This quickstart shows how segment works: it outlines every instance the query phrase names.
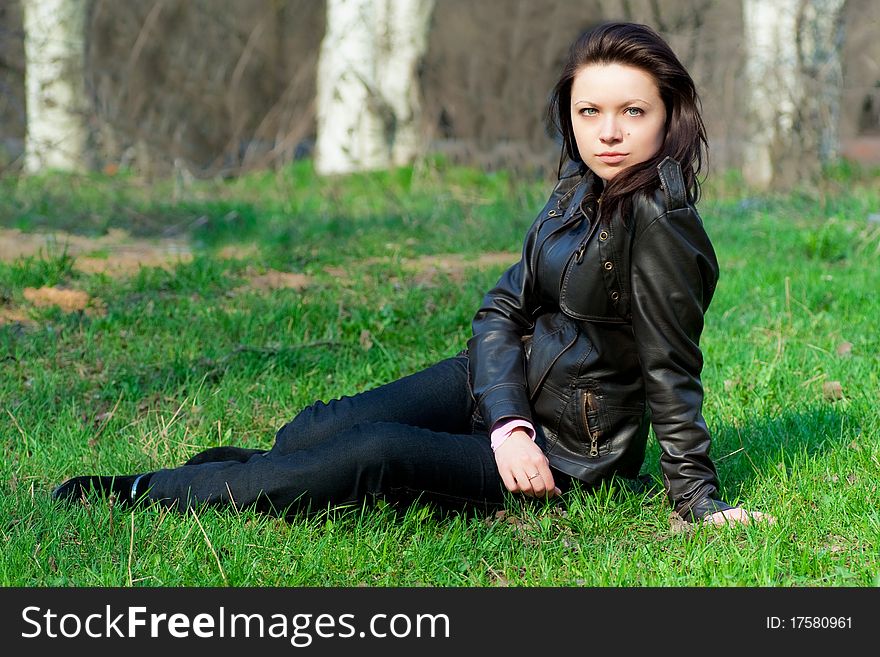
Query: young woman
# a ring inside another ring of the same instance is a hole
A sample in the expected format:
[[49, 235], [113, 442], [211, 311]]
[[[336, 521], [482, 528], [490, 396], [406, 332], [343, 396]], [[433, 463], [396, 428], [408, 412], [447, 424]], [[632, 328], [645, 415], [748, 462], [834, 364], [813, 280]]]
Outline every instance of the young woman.
[[493, 507], [503, 505], [506, 492], [550, 498], [568, 490], [576, 479], [590, 487], [611, 476], [638, 477], [651, 425], [661, 448], [660, 464], [668, 498], [680, 516], [690, 521], [731, 522], [768, 517], [723, 503], [710, 453], [710, 435], [702, 416], [700, 333], [719, 273], [715, 254], [694, 206], [706, 140], [694, 83], [667, 44], [650, 27], [612, 22], [585, 33], [574, 44], [551, 99], [549, 114], [563, 141], [559, 181], [526, 236], [521, 259], [503, 274], [477, 311], [467, 349], [420, 372], [357, 395], [311, 405], [278, 431], [270, 451], [222, 447], [207, 449], [180, 467], [135, 475], [75, 477], [54, 490], [55, 499], [74, 500], [90, 492], [113, 493], [121, 504], [151, 501], [185, 510], [205, 504], [226, 503], [280, 513], [362, 502], [378, 497]]

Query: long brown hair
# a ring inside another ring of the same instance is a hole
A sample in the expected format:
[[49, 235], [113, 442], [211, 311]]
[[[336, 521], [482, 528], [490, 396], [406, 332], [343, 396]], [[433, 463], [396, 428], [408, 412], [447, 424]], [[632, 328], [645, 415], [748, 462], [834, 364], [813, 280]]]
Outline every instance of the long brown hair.
[[626, 169], [606, 184], [603, 194], [603, 216], [608, 220], [618, 208], [625, 210], [631, 194], [638, 191], [650, 191], [660, 184], [656, 167], [667, 155], [676, 160], [681, 166], [691, 203], [696, 203], [700, 193], [699, 177], [708, 147], [705, 130], [701, 115], [701, 104], [693, 80], [667, 43], [651, 28], [641, 24], [612, 22], [601, 24], [583, 33], [570, 47], [567, 61], [551, 95], [547, 115], [548, 125], [562, 137], [560, 170], [566, 158], [584, 165], [575, 141], [570, 112], [572, 82], [581, 68], [591, 64], [620, 64], [638, 68], [653, 76], [666, 109], [665, 138], [658, 153], [647, 161]]

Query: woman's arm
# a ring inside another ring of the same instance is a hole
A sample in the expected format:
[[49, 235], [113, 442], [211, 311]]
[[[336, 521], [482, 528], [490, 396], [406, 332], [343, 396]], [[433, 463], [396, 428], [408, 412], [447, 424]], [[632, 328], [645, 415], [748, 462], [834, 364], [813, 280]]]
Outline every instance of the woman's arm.
[[531, 412], [526, 381], [523, 337], [533, 329], [535, 315], [540, 309], [534, 293], [534, 271], [538, 234], [550, 211], [558, 208], [581, 178], [578, 167], [569, 166], [563, 174], [546, 204], [526, 235], [520, 260], [506, 271], [492, 290], [487, 293], [473, 320], [473, 334], [468, 343], [470, 383], [483, 420], [492, 431], [492, 444], [499, 473], [508, 491], [536, 496], [551, 496], [558, 493], [545, 455], [534, 442], [534, 432], [531, 425]]
[[526, 234], [520, 260], [507, 270], [492, 289], [485, 295], [472, 323], [472, 336], [468, 343], [470, 382], [483, 419], [489, 428], [494, 428], [500, 421], [515, 418], [532, 420], [526, 382], [523, 337], [534, 328], [534, 318], [539, 310], [534, 291], [534, 271], [538, 233], [543, 223], [548, 220], [549, 212], [557, 209], [582, 178], [576, 166], [570, 165], [563, 173], [544, 207]]
[[718, 266], [714, 251], [697, 212], [690, 206], [662, 214], [641, 224], [645, 226], [634, 238], [632, 270], [633, 329], [641, 361], [654, 430], [661, 448], [661, 469], [669, 498], [678, 514], [685, 520], [721, 524], [762, 520], [773, 522], [773, 516], [730, 506], [719, 498], [717, 472], [709, 455], [711, 438], [702, 414], [703, 390], [700, 377], [703, 363], [699, 342], [705, 312], [713, 296], [718, 277]]
[[[637, 216], [632, 257], [632, 324], [642, 368], [654, 430], [661, 448], [661, 469], [669, 497], [675, 509], [682, 517], [699, 519], [711, 513], [732, 508], [718, 500], [718, 482], [715, 468], [709, 456], [710, 435], [702, 414], [703, 391], [700, 377], [703, 363], [699, 342], [703, 327], [704, 314], [712, 298], [718, 276], [718, 266], [714, 251], [695, 209], [687, 207], [663, 212], [654, 218]], [[647, 208], [636, 208], [636, 212], [645, 212], [654, 204], [646, 204]]]

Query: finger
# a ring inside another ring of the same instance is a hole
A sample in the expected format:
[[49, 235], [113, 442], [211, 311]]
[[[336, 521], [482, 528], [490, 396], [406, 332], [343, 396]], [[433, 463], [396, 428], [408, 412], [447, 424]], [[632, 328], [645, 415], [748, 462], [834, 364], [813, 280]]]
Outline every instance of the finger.
[[723, 526], [728, 524], [732, 525], [738, 523], [746, 525], [752, 522], [767, 522], [769, 525], [776, 521], [774, 517], [764, 513], [755, 511], [751, 512], [739, 507], [735, 507], [732, 509], [716, 512], [705, 518], [704, 521], [707, 524], [719, 525]]
[[554, 478], [549, 466], [549, 462], [546, 457], [543, 457], [539, 464], [538, 471], [540, 474], [545, 487], [545, 491], [550, 491], [556, 489]]
[[507, 490], [514, 493], [519, 492], [519, 487], [515, 478], [512, 472], [508, 470], [502, 471], [499, 470], [499, 473], [505, 486]]
[[541, 474], [538, 474], [529, 481], [532, 487], [532, 495], [537, 498], [546, 497], [549, 488], [546, 483], [546, 482]]
[[736, 507], [734, 508], [716, 512], [706, 517], [706, 523], [722, 526], [725, 525], [732, 525], [738, 523], [748, 524], [748, 516], [744, 515], [742, 509]]
[[526, 495], [534, 497], [538, 495], [538, 491], [544, 491], [544, 485], [540, 473], [533, 471], [523, 470], [517, 473], [516, 478], [521, 492]]
[[533, 464], [533, 470], [527, 475], [531, 490], [528, 494], [535, 497], [551, 497], [555, 494], [556, 488], [552, 473], [549, 468], [547, 459], [544, 457]]
[[542, 498], [550, 498], [561, 494], [561, 490], [554, 484], [552, 474], [546, 474], [548, 475], [540, 474], [531, 480], [532, 488], [531, 494], [535, 497]]
[[534, 496], [537, 497], [552, 498], [563, 494], [560, 488], [554, 485], [553, 487], [547, 486], [540, 492], [534, 492]]
[[767, 513], [761, 512], [746, 512], [746, 514], [750, 516], [751, 520], [772, 524], [776, 522], [775, 517]]

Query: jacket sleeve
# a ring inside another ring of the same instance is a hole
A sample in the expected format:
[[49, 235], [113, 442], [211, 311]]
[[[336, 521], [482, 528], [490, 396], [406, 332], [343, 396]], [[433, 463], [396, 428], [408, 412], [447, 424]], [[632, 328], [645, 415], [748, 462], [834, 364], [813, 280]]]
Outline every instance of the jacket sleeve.
[[641, 221], [637, 220], [632, 255], [632, 325], [642, 369], [654, 431], [661, 449], [660, 464], [668, 496], [675, 510], [685, 519], [699, 518], [708, 513], [730, 507], [717, 499], [718, 483], [716, 470], [709, 456], [710, 435], [702, 414], [703, 390], [700, 377], [703, 363], [699, 342], [704, 323], [704, 314], [712, 298], [718, 278], [718, 266], [714, 251], [697, 212], [690, 205]]
[[577, 168], [570, 164], [563, 172], [544, 208], [527, 232], [520, 260], [509, 268], [485, 296], [472, 322], [473, 335], [468, 342], [470, 384], [485, 426], [492, 427], [500, 420], [511, 418], [522, 418], [531, 422], [531, 413], [526, 382], [523, 337], [533, 329], [535, 316], [539, 310], [534, 291], [534, 271], [538, 232], [550, 209], [558, 206], [580, 179]]

